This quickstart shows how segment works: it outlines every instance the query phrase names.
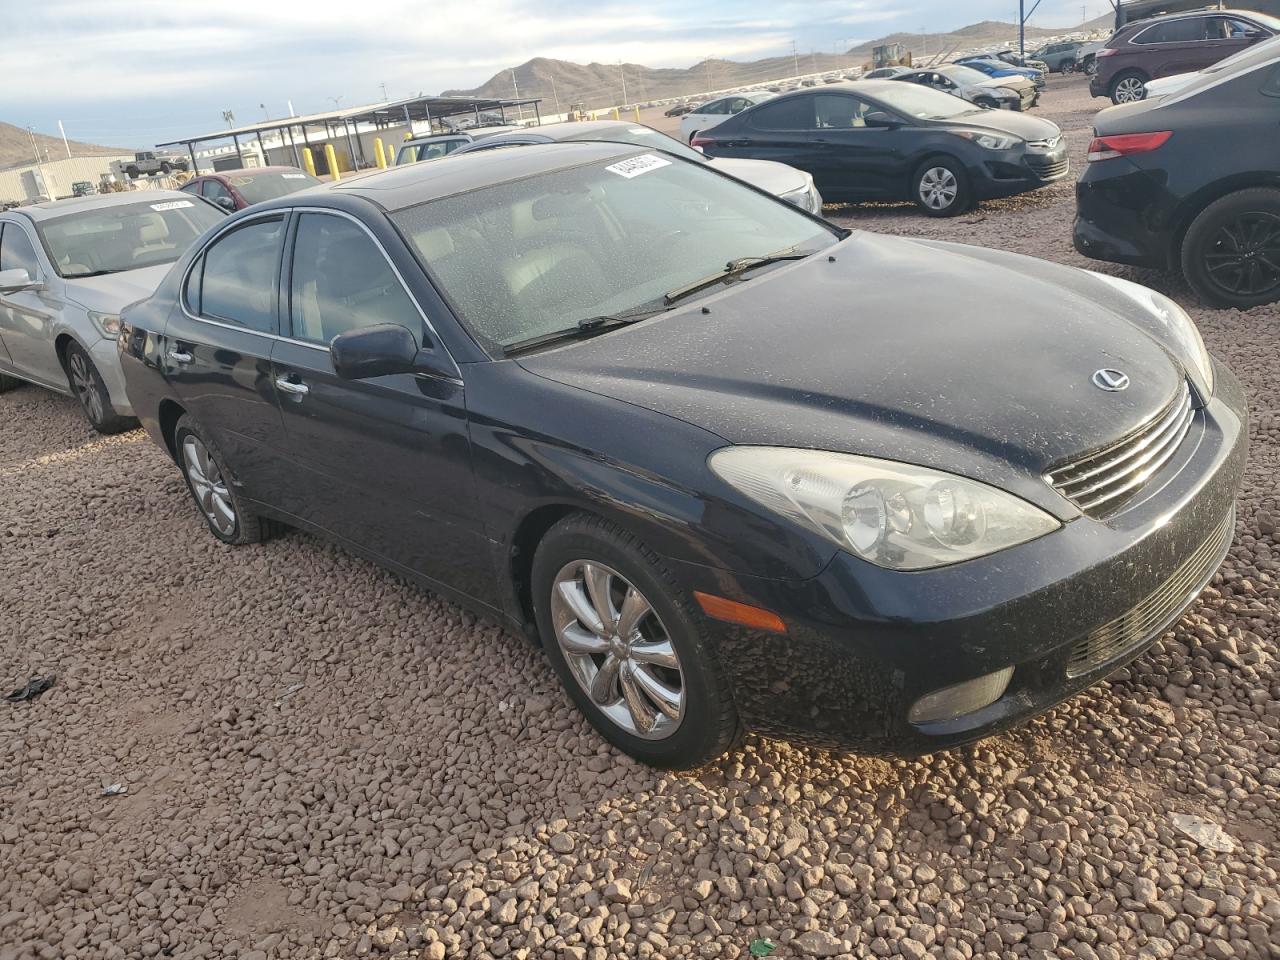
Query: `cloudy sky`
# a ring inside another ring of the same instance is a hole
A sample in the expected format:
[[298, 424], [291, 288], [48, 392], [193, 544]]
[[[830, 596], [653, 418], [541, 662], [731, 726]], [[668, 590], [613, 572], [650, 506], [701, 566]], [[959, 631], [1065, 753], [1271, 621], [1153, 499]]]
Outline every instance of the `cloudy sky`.
[[[109, 144], [141, 146], [220, 128], [222, 110], [232, 110], [238, 123], [287, 115], [289, 100], [299, 114], [330, 109], [338, 97], [343, 107], [378, 101], [384, 88], [390, 98], [480, 84], [500, 69], [540, 56], [586, 62], [629, 62], [657, 66], [686, 66], [710, 56], [741, 60], [790, 52], [793, 39], [800, 51], [830, 51], [899, 30], [941, 32], [984, 19], [1014, 20], [1017, 0], [702, 0], [649, 0], [645, 2], [549, 0], [376, 0], [367, 4], [326, 0], [264, 0], [258, 3], [175, 4], [170, 0], [38, 0], [0, 0], [5, 26], [4, 53], [0, 60], [0, 120], [56, 135], [59, 119], [73, 139]], [[1069, 26], [1109, 10], [1107, 0], [1044, 0], [1032, 23], [1043, 26]]]

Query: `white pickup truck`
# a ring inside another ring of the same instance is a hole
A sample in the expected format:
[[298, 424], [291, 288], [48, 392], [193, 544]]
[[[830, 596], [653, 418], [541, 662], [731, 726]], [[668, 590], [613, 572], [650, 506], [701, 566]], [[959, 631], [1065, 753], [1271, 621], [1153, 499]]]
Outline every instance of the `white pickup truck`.
[[137, 179], [142, 176], [167, 175], [176, 170], [188, 170], [190, 161], [184, 157], [161, 155], [151, 151], [135, 152], [134, 159], [127, 161], [113, 161], [111, 165], [113, 173], [122, 178]]

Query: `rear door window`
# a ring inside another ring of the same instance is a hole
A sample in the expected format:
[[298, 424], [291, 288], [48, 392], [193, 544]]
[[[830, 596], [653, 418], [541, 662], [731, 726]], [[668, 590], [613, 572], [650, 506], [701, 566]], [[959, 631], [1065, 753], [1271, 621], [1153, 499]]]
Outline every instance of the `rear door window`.
[[205, 251], [199, 302], [201, 315], [264, 333], [276, 333], [277, 275], [284, 229], [283, 217], [251, 222], [224, 235]]
[[1206, 39], [1207, 18], [1186, 18], [1153, 25], [1140, 33], [1131, 41], [1140, 44], [1171, 43], [1200, 41]]
[[749, 114], [752, 126], [757, 129], [768, 131], [795, 131], [812, 129], [815, 123], [814, 96], [789, 97], [776, 102], [763, 105]]

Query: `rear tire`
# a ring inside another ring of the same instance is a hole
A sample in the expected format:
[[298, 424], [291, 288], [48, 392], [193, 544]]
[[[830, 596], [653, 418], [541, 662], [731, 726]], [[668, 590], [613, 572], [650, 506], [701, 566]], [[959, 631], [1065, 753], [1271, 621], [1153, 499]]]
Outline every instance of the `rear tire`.
[[207, 434], [190, 415], [184, 414], [174, 427], [174, 451], [189, 491], [212, 534], [223, 542], [234, 545], [254, 543], [267, 539], [279, 529], [279, 524], [263, 518], [244, 501], [226, 469], [224, 457]]
[[1110, 98], [1113, 104], [1118, 104], [1143, 101], [1146, 96], [1145, 85], [1147, 78], [1144, 74], [1133, 70], [1122, 72], [1112, 80], [1109, 92]]
[[1261, 187], [1241, 190], [1218, 199], [1209, 205], [1194, 219], [1185, 236], [1181, 251], [1181, 265], [1187, 281], [1202, 300], [1209, 306], [1244, 309], [1280, 300], [1280, 189]]
[[72, 341], [67, 346], [64, 353], [64, 363], [69, 385], [92, 428], [103, 435], [111, 435], [137, 427], [137, 419], [118, 414], [112, 406], [109, 394], [100, 374], [89, 355], [78, 342]]
[[140, 175], [140, 170], [136, 165], [132, 165], [126, 168], [126, 173], [130, 179], [138, 179]]
[[923, 212], [932, 217], [952, 217], [966, 212], [973, 204], [972, 193], [967, 174], [960, 162], [952, 157], [935, 157], [922, 163], [912, 176], [912, 199]]
[[724, 754], [740, 740], [742, 730], [731, 692], [699, 609], [658, 557], [620, 526], [598, 517], [573, 513], [548, 531], [535, 553], [531, 579], [537, 625], [545, 651], [571, 698], [602, 736], [638, 760], [659, 768], [698, 767]]

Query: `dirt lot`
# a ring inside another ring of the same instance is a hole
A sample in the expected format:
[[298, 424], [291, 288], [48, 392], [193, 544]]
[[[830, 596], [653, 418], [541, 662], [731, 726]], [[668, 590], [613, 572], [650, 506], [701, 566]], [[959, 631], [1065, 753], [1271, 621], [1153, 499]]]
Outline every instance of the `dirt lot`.
[[[1177, 280], [1143, 273], [1140, 278], [1193, 307], [1209, 344], [1245, 381], [1254, 413], [1252, 460], [1230, 558], [1196, 608], [1133, 666], [1025, 728], [965, 750], [909, 761], [858, 758], [752, 739], [743, 751], [695, 774], [658, 774], [615, 752], [581, 721], [538, 652], [453, 607], [319, 541], [293, 533], [260, 548], [226, 549], [205, 532], [173, 465], [138, 432], [107, 440], [91, 436], [73, 402], [30, 387], [0, 397], [0, 673], [11, 686], [31, 673], [58, 672], [58, 686], [34, 703], [0, 706], [0, 958], [397, 956], [571, 958], [746, 957], [754, 940], [770, 940], [778, 957], [1258, 958], [1280, 956], [1280, 725], [1274, 504], [1280, 455], [1280, 310], [1206, 312]], [[1070, 250], [1071, 184], [986, 207], [955, 221], [928, 221], [906, 207], [833, 211], [839, 221], [878, 231], [966, 240], [1088, 266]], [[1053, 82], [1040, 112], [1062, 123], [1081, 162], [1093, 103], [1077, 80]], [[104, 798], [103, 785], [120, 783], [128, 793]]]

